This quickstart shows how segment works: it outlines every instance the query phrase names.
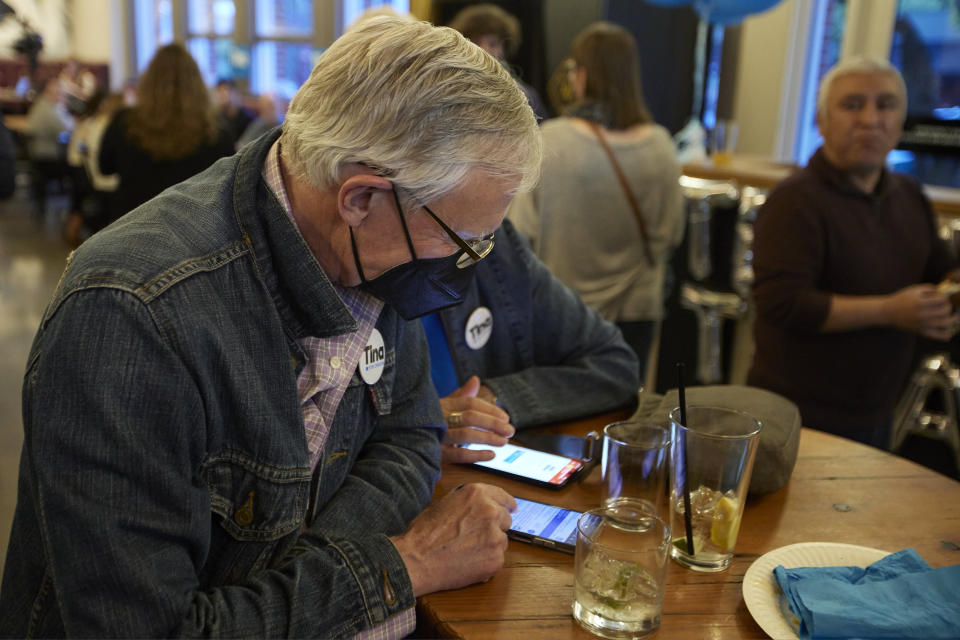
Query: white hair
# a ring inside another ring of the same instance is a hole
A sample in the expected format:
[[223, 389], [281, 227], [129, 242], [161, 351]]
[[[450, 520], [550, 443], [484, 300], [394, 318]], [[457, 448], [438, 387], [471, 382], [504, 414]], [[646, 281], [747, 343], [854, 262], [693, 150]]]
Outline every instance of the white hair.
[[907, 99], [906, 85], [900, 71], [888, 61], [882, 58], [869, 56], [857, 55], [843, 60], [830, 69], [822, 78], [819, 86], [817, 98], [817, 111], [824, 114], [827, 106], [827, 98], [834, 82], [839, 77], [853, 74], [866, 73], [886, 74], [896, 80], [903, 105], [904, 114], [906, 113]]
[[382, 16], [362, 21], [336, 40], [320, 58], [311, 75], [292, 100], [283, 127], [281, 145], [283, 157], [297, 176], [322, 189], [339, 183], [341, 167], [349, 163], [364, 163], [379, 170], [420, 202], [429, 202], [456, 189], [469, 171], [478, 167], [492, 176], [517, 180], [517, 191], [529, 190], [538, 180], [543, 145], [536, 120], [523, 92], [500, 63], [451, 29], [405, 19]]

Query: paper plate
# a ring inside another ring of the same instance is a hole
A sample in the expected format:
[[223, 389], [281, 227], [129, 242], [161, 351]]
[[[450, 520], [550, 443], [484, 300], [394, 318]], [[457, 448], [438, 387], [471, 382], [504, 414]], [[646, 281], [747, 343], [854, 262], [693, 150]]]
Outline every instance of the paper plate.
[[779, 565], [789, 568], [803, 567], [848, 566], [865, 567], [888, 555], [889, 552], [849, 544], [822, 542], [809, 542], [785, 546], [766, 553], [753, 562], [744, 575], [742, 590], [744, 600], [750, 613], [762, 630], [775, 640], [792, 640], [798, 638], [797, 631], [799, 622], [790, 610], [773, 576], [773, 570]]

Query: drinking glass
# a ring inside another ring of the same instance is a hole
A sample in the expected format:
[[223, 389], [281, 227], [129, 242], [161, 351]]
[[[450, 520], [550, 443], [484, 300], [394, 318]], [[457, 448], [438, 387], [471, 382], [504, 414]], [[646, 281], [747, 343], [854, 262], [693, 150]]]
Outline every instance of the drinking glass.
[[733, 155], [736, 145], [738, 134], [738, 124], [732, 121], [718, 120], [709, 137], [711, 161], [716, 166], [728, 166], [732, 161]]
[[608, 638], [643, 638], [659, 628], [665, 590], [667, 560], [669, 553], [671, 535], [667, 524], [653, 513], [621, 512], [615, 507], [599, 507], [586, 512], [579, 518], [575, 559], [573, 615], [579, 624], [592, 633]]
[[602, 497], [601, 506], [617, 505], [620, 510], [632, 509], [639, 513], [643, 511], [658, 514], [665, 501], [666, 491], [666, 472], [671, 432], [663, 426], [650, 421], [623, 421], [609, 424], [604, 428], [601, 465], [602, 473]]
[[[671, 555], [681, 565], [700, 571], [721, 571], [729, 566], [737, 539], [761, 429], [761, 421], [746, 413], [726, 407], [688, 407], [686, 425], [681, 424], [679, 407], [670, 412], [671, 430], [670, 523], [674, 533]], [[689, 549], [685, 518], [689, 507], [693, 549]]]

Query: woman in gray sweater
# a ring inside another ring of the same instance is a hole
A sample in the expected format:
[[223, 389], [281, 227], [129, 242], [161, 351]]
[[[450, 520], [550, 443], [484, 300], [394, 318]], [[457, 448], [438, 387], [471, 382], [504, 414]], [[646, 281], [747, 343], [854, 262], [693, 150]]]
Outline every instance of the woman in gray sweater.
[[575, 37], [568, 66], [568, 77], [576, 102], [566, 115], [543, 123], [544, 159], [541, 181], [536, 190], [515, 200], [509, 214], [515, 226], [530, 239], [535, 252], [553, 273], [606, 319], [617, 323], [639, 358], [642, 378], [655, 327], [663, 315], [663, 283], [668, 256], [682, 239], [685, 220], [682, 194], [678, 182], [680, 171], [670, 133], [652, 120], [641, 91], [637, 50], [633, 36], [623, 28], [607, 23], [595, 23]]

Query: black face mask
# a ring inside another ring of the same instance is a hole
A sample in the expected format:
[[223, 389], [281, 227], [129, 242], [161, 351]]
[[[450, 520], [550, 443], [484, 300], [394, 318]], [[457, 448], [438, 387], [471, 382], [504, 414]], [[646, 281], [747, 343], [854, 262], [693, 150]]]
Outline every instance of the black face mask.
[[394, 308], [406, 320], [411, 320], [463, 302], [465, 292], [475, 276], [473, 266], [462, 268], [457, 266], [459, 253], [439, 258], [421, 259], [417, 257], [395, 190], [394, 193], [398, 212], [413, 260], [394, 267], [372, 280], [367, 280], [364, 275], [352, 229], [350, 229], [351, 244], [356, 266], [361, 279], [360, 287]]

